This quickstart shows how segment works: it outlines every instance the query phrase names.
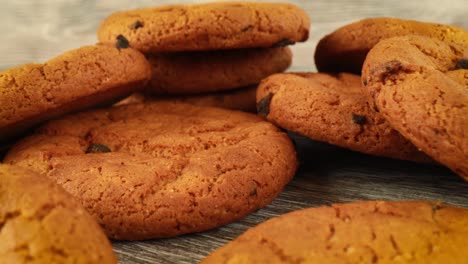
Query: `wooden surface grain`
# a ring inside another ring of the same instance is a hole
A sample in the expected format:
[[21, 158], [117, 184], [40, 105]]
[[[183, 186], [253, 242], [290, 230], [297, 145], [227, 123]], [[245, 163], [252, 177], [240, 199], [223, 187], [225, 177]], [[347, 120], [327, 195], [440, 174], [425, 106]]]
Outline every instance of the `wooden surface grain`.
[[[361, 200], [436, 200], [468, 208], [468, 185], [447, 169], [436, 165], [425, 165], [368, 156], [341, 149], [293, 135], [294, 139], [297, 143], [301, 166], [295, 178], [271, 204], [239, 221], [218, 229], [202, 233], [183, 236], [178, 238], [136, 242], [113, 242], [114, 248], [120, 259], [120, 263], [195, 263], [214, 250], [240, 234], [248, 228], [272, 217], [297, 209], [334, 203]], [[95, 30], [103, 18], [117, 10], [173, 3], [206, 2], [209, 1], [159, 0], [55, 0], [25, 1], [4, 1], [0, 10], [2, 40], [0, 44], [0, 70], [28, 62], [42, 62], [67, 50], [96, 42]], [[467, 0], [432, 0], [410, 1], [405, 0], [385, 1], [363, 0], [295, 0], [290, 2], [295, 3], [305, 9], [310, 15], [312, 23], [310, 41], [293, 46], [294, 62], [291, 70], [309, 71], [314, 69], [313, 56], [316, 43], [326, 34], [343, 25], [365, 17], [386, 16], [450, 24], [468, 28], [468, 20], [466, 16], [468, 5]]]

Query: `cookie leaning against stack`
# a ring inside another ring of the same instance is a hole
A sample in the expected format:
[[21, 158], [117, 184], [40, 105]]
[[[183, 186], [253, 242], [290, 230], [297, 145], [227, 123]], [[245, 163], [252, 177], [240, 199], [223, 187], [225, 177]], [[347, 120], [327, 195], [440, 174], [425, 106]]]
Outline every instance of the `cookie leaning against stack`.
[[134, 49], [119, 49], [102, 45], [95, 45], [81, 48], [67, 52], [42, 64], [28, 64], [0, 72], [0, 145], [20, 133], [43, 121], [57, 117], [70, 112], [81, 110], [101, 104], [108, 104], [137, 90], [143, 88], [150, 78], [151, 70], [149, 64], [143, 55]]
[[[290, 49], [284, 46], [308, 39], [309, 19], [306, 13], [295, 5], [280, 3], [259, 3], [239, 2], [237, 3], [215, 3], [167, 6], [119, 12], [108, 17], [101, 25], [98, 31], [98, 37], [101, 42], [119, 46], [128, 45], [145, 53], [153, 66], [153, 76], [146, 93], [157, 95], [165, 94], [187, 95], [232, 90], [258, 84], [262, 79], [274, 73], [283, 72], [291, 65], [292, 55]], [[247, 101], [250, 103], [249, 110], [254, 108], [254, 97]], [[226, 107], [240, 109], [246, 108], [227, 105]]]
[[241, 218], [272, 201], [295, 174], [297, 163], [294, 147], [287, 135], [271, 124], [252, 114], [216, 108], [202, 107], [178, 103], [154, 102], [128, 105], [78, 114], [48, 123], [33, 135], [17, 143], [6, 156], [5, 162], [28, 168], [52, 179], [81, 201], [85, 208], [97, 218], [111, 238], [129, 240], [168, 237], [215, 228]]
[[300, 210], [271, 219], [249, 230], [225, 246], [215, 251], [202, 261], [203, 264], [215, 263], [323, 263], [465, 263], [468, 258], [468, 251], [466, 251], [466, 238], [468, 234], [468, 210], [436, 203], [408, 201], [392, 202], [369, 201], [325, 206]]
[[6, 165], [0, 165], [0, 259], [2, 263], [109, 263], [118, 263], [111, 246], [104, 233], [94, 219], [86, 212], [84, 208], [59, 186], [51, 181], [33, 172], [17, 167]]
[[364, 65], [362, 79], [363, 84], [370, 95], [372, 102], [393, 127], [431, 157], [450, 168], [466, 180], [468, 180], [468, 54], [468, 45], [460, 45], [453, 43], [446, 43], [435, 39], [419, 36], [408, 36], [387, 39], [380, 42], [369, 52]]

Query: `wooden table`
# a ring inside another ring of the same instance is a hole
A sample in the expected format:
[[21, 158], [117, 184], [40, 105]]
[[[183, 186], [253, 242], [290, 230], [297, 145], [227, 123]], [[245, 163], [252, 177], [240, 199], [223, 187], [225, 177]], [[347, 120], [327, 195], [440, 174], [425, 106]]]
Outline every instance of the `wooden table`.
[[[309, 140], [295, 135], [291, 135], [297, 144], [301, 166], [295, 178], [271, 204], [239, 221], [218, 229], [202, 233], [183, 236], [178, 238], [136, 242], [113, 242], [121, 263], [195, 263], [214, 250], [240, 234], [248, 228], [270, 218], [293, 210], [332, 203], [362, 200], [436, 200], [459, 206], [468, 207], [468, 185], [447, 169], [433, 165], [425, 165], [368, 156]], [[95, 31], [100, 21], [110, 13], [121, 9], [151, 6], [156, 4], [209, 1], [127, 0], [106, 1], [72, 0], [67, 1], [46, 0], [42, 1], [9, 1], [2, 4], [0, 30], [2, 35], [0, 69], [32, 61], [43, 61], [64, 51], [84, 45], [96, 42]], [[294, 45], [295, 60], [291, 70], [298, 71], [315, 70], [313, 59], [315, 45], [320, 38], [340, 26], [365, 17], [380, 16], [390, 16], [451, 24], [468, 28], [466, 13], [468, 6], [465, 0], [447, 0], [442, 3], [437, 0], [409, 1], [405, 0], [391, 1], [357, 0], [296, 0], [291, 2], [298, 4], [309, 12], [312, 22], [311, 38], [307, 43]]]

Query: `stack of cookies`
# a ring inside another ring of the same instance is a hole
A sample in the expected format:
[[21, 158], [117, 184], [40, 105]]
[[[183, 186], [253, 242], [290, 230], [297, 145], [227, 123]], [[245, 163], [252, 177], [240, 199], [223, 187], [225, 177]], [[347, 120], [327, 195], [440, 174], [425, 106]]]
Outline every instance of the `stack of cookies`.
[[[0, 167], [0, 259], [9, 262], [42, 262], [115, 263], [116, 259], [105, 236], [119, 240], [135, 240], [171, 237], [215, 228], [237, 220], [270, 203], [293, 177], [298, 166], [294, 144], [282, 128], [311, 138], [372, 155], [422, 162], [441, 162], [468, 181], [468, 90], [467, 71], [468, 31], [456, 27], [386, 18], [368, 19], [343, 27], [320, 41], [315, 57], [319, 73], [283, 73], [291, 63], [292, 55], [288, 45], [308, 39], [309, 19], [303, 10], [291, 4], [238, 2], [169, 6], [120, 12], [107, 17], [98, 30], [99, 44], [73, 50], [41, 64], [27, 64], [0, 73], [0, 147], [18, 139], [6, 154]], [[467, 210], [428, 202], [389, 202], [370, 201], [305, 209], [261, 224], [207, 258], [205, 263], [275, 263], [372, 262], [445, 260], [466, 261], [467, 252], [459, 249], [466, 245]], [[221, 108], [251, 111], [257, 110], [259, 115]], [[143, 92], [125, 100], [119, 101], [135, 92]], [[440, 224], [445, 217], [452, 220]], [[34, 133], [27, 133], [38, 124]]]
[[[16, 183], [13, 195], [0, 193], [0, 200], [14, 201], [13, 206], [0, 211], [1, 226], [14, 223], [11, 233], [22, 228], [22, 222], [16, 226], [16, 214], [29, 210], [16, 195], [32, 192], [50, 185], [57, 189], [57, 197], [62, 196], [63, 189], [74, 197], [82, 206], [71, 204], [75, 211], [64, 211], [61, 217], [77, 219], [72, 213], [84, 211], [81, 206], [97, 220], [107, 236], [113, 239], [133, 240], [169, 237], [215, 228], [239, 219], [271, 202], [294, 176], [298, 165], [295, 149], [287, 134], [262, 118], [252, 114], [207, 106], [215, 100], [188, 99], [204, 106], [183, 103], [181, 99], [161, 99], [165, 95], [193, 94], [233, 90], [231, 98], [243, 100], [232, 102], [227, 99], [215, 105], [250, 110], [255, 107], [255, 89], [241, 90], [243, 86], [254, 85], [270, 74], [284, 71], [291, 64], [292, 54], [287, 45], [306, 40], [308, 36], [309, 20], [305, 12], [295, 6], [288, 4], [228, 3], [165, 7], [117, 13], [105, 20], [99, 30], [100, 44], [84, 47], [65, 53], [42, 64], [27, 64], [0, 73], [0, 132], [2, 144], [9, 142], [45, 121], [50, 120], [14, 144], [5, 156], [3, 162], [14, 166], [2, 167], [0, 172], [7, 181], [0, 183], [1, 191]], [[160, 99], [119, 106], [110, 106], [129, 94], [145, 89], [158, 95]], [[47, 196], [43, 200], [33, 201], [27, 206], [48, 207], [37, 213], [39, 221], [56, 207], [69, 207], [66, 203], [56, 205], [56, 198]], [[49, 241], [27, 239], [0, 245], [0, 249], [35, 244], [48, 245]], [[70, 244], [63, 259], [74, 260], [87, 245]], [[102, 247], [83, 262], [99, 262], [108, 256], [108, 244]], [[36, 257], [13, 252], [11, 257], [27, 259]], [[223, 94], [196, 97], [199, 98], [226, 98]], [[45, 181], [28, 187], [23, 181], [41, 181]], [[36, 227], [39, 233], [53, 226], [45, 225]], [[244, 93], [251, 96], [246, 103]], [[109, 261], [116, 261], [111, 253]], [[55, 186], [49, 179], [62, 187]]]
[[[240, 110], [255, 112], [255, 90], [258, 83], [271, 74], [282, 72], [290, 66], [292, 59], [291, 50], [286, 46], [308, 39], [309, 19], [305, 12], [293, 5], [278, 3], [216, 3], [187, 6], [169, 6], [120, 12], [113, 14], [102, 23], [98, 31], [99, 41], [122, 48], [130, 46], [144, 53], [152, 65], [152, 77], [145, 92], [156, 97], [182, 101], [199, 105], [215, 106]], [[135, 95], [121, 103], [145, 101], [145, 96]]]

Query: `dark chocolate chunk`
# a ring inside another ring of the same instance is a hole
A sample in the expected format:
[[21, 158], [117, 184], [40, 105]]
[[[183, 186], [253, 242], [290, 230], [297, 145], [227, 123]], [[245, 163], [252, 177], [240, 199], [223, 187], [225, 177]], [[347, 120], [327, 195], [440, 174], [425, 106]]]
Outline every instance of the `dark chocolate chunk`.
[[269, 113], [270, 109], [270, 103], [272, 98], [274, 94], [270, 92], [269, 94], [260, 100], [257, 104], [257, 114], [263, 117], [267, 117]]
[[352, 114], [352, 118], [353, 122], [359, 125], [363, 125], [367, 123], [367, 121], [366, 117], [362, 115]]
[[366, 86], [367, 86], [368, 82], [367, 79], [364, 79], [363, 81], [363, 85]]
[[374, 108], [373, 106], [375, 112], [380, 112], [379, 109], [376, 104], [374, 104]]
[[129, 45], [129, 41], [122, 35], [118, 35], [116, 39], [117, 40], [115, 46], [119, 49], [123, 48], [127, 48], [131, 45]]
[[468, 69], [468, 58], [463, 58], [459, 59], [456, 65], [457, 69]]
[[438, 203], [436, 203], [432, 205], [432, 212], [435, 213], [439, 210], [441, 210], [443, 208], [442, 204]]
[[142, 22], [137, 20], [137, 21], [133, 23], [130, 27], [131, 29], [135, 30], [139, 28], [143, 27], [143, 23]]
[[283, 39], [273, 45], [272, 47], [275, 48], [280, 47], [284, 47], [286, 46], [295, 44], [296, 43], [288, 39]]
[[85, 153], [87, 154], [90, 153], [107, 153], [112, 151], [106, 146], [102, 144], [91, 144], [87, 149]]
[[242, 32], [246, 32], [254, 28], [252, 27], [254, 26], [250, 25], [248, 26], [247, 26], [240, 31]]
[[249, 194], [251, 196], [257, 196], [257, 183], [255, 182], [254, 181], [251, 187], [251, 190]]

